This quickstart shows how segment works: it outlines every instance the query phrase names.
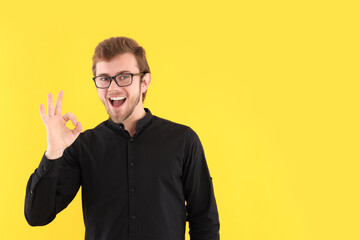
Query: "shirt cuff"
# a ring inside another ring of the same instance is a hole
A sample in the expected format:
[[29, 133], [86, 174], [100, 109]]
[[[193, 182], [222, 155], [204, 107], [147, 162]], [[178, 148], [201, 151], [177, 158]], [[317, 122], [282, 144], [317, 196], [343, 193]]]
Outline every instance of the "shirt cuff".
[[40, 178], [46, 175], [46, 177], [56, 177], [58, 176], [58, 172], [57, 170], [59, 169], [60, 163], [62, 157], [55, 159], [50, 160], [45, 156], [45, 152], [38, 167], [36, 171], [36, 173], [38, 176]]

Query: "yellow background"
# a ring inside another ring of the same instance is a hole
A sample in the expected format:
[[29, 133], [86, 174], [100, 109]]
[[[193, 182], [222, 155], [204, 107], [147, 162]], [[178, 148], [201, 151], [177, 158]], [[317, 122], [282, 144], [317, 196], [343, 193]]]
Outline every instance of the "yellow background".
[[221, 239], [276, 240], [360, 239], [359, 148], [359, 65], [360, 61], [359, 40], [359, 6], [356, 1], [241, 1], [233, 0], [211, 1], [73, 1], [9, 1], [0, 3], [0, 123], [1, 129], [0, 148], [0, 239], [84, 239], [84, 230], [80, 195], [46, 227], [31, 227], [27, 225], [23, 212], [26, 182], [38, 164], [46, 146], [46, 132], [39, 115], [39, 103], [46, 103], [47, 92], [57, 93], [61, 88], [64, 92], [63, 113], [71, 110], [86, 129], [93, 128], [108, 117], [98, 97], [91, 78], [91, 57], [97, 43], [112, 36], [126, 36], [134, 38], [146, 49], [153, 78], [145, 104], [154, 114], [192, 127], [202, 140], [211, 174], [213, 178], [221, 225], [220, 229]]

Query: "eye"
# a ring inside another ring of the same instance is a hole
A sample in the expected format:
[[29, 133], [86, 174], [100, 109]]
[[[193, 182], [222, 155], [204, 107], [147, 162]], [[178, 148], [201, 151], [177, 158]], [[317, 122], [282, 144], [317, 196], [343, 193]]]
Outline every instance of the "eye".
[[109, 81], [109, 77], [105, 76], [100, 76], [99, 75], [98, 80], [103, 81]]
[[118, 78], [120, 80], [126, 80], [130, 78], [130, 75], [119, 75]]

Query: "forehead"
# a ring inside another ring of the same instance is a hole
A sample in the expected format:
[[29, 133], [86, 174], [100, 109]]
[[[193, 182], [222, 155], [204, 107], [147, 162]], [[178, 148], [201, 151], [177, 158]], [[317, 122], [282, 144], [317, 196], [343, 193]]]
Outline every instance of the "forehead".
[[137, 61], [133, 53], [124, 53], [123, 54], [117, 55], [111, 59], [107, 61], [99, 61], [96, 65], [96, 73], [97, 75], [102, 74], [106, 74], [113, 75], [118, 73], [118, 72], [126, 70], [132, 72], [136, 72], [136, 74], [139, 70]]

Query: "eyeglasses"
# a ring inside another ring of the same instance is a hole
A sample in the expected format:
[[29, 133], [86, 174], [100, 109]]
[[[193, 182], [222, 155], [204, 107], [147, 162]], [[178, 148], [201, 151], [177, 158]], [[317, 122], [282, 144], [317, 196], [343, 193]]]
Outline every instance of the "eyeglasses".
[[133, 81], [133, 77], [136, 76], [140, 76], [144, 74], [144, 73], [122, 73], [112, 77], [104, 75], [96, 76], [92, 78], [94, 81], [96, 87], [101, 89], [105, 89], [111, 86], [111, 82], [113, 79], [119, 87], [123, 87], [131, 85]]

